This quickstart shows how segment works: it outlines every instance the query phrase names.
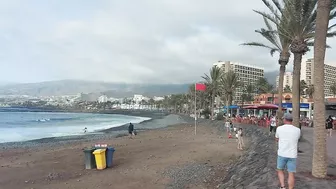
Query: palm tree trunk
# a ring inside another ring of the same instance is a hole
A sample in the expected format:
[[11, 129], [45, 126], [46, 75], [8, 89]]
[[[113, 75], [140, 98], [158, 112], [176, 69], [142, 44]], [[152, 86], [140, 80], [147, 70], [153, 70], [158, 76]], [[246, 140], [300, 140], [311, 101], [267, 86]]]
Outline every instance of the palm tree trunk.
[[314, 52], [314, 85], [316, 89], [314, 93], [314, 112], [319, 112], [316, 114], [314, 114], [314, 148], [312, 166], [312, 176], [319, 178], [325, 178], [327, 175], [327, 152], [326, 145], [325, 122], [325, 117], [324, 84], [324, 64], [326, 44], [326, 40], [327, 30], [329, 22], [329, 17], [331, 6], [331, 0], [318, 0], [316, 26]]
[[283, 111], [282, 108], [283, 92], [283, 88], [284, 88], [283, 84], [285, 71], [287, 62], [281, 61], [279, 60], [280, 67], [279, 72], [279, 78], [278, 95], [278, 107], [279, 105], [277, 116], [278, 114], [278, 124], [280, 125], [284, 124], [282, 122]]
[[302, 54], [300, 53], [294, 53], [294, 58], [293, 73], [293, 77], [292, 96], [292, 106], [293, 124], [294, 126], [299, 127], [300, 115], [300, 74], [301, 68]]
[[232, 103], [232, 95], [230, 95], [232, 94], [228, 95], [228, 108], [227, 106], [228, 110], [228, 113], [230, 110], [230, 115], [232, 118], [232, 109], [230, 109], [230, 107]]

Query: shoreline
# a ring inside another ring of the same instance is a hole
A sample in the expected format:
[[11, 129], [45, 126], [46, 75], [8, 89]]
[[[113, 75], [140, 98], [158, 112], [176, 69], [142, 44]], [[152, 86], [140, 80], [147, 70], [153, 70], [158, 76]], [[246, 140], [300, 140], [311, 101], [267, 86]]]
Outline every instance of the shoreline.
[[[47, 137], [43, 138], [24, 141], [8, 142], [0, 143], [0, 149], [4, 150], [11, 149], [30, 148], [47, 146], [68, 145], [66, 144], [85, 142], [104, 139], [109, 139], [121, 137], [128, 135], [128, 123], [119, 126], [101, 130], [98, 132], [89, 133], [80, 135], [73, 135], [54, 137]], [[128, 114], [127, 116], [142, 117], [144, 115], [149, 116], [145, 118], [150, 118], [152, 119], [142, 121], [139, 123], [133, 123], [137, 132], [140, 133], [146, 130], [150, 130], [162, 128], [172, 125], [186, 123], [185, 119], [183, 119], [180, 115], [172, 114], [167, 114], [157, 113], [151, 114], [147, 111], [145, 114], [141, 112], [141, 116], [139, 114], [139, 112], [133, 112], [133, 116]], [[126, 115], [127, 114], [121, 114], [123, 112], [118, 112], [122, 115]], [[103, 114], [108, 114], [107, 112]]]

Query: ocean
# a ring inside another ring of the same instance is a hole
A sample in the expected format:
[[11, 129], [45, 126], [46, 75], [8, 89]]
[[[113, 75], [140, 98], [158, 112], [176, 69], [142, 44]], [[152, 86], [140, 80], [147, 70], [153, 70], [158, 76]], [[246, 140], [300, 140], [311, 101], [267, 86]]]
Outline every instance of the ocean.
[[[139, 117], [114, 114], [103, 114], [81, 113], [70, 113], [48, 112], [31, 112], [20, 109], [8, 109], [0, 108], [0, 143], [9, 142], [15, 142], [26, 141], [44, 138], [76, 135], [93, 134], [103, 133], [100, 131], [107, 129], [124, 125], [131, 122], [134, 123], [138, 123], [152, 119], [147, 117]], [[87, 133], [84, 133], [85, 126], [87, 129]]]

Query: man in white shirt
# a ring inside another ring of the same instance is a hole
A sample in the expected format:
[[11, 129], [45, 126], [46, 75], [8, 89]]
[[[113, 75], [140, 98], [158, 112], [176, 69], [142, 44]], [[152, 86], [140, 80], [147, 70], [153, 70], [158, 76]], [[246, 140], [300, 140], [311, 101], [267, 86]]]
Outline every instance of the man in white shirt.
[[285, 189], [285, 181], [284, 170], [286, 166], [288, 173], [288, 183], [289, 189], [293, 189], [295, 180], [294, 174], [296, 171], [296, 162], [298, 150], [298, 143], [300, 136], [300, 132], [301, 132], [299, 128], [292, 125], [292, 122], [293, 118], [291, 114], [287, 113], [285, 113], [283, 119], [283, 123], [285, 124], [277, 128], [275, 137], [278, 142], [278, 150], [277, 167], [278, 177], [281, 187], [279, 188], [284, 189]]

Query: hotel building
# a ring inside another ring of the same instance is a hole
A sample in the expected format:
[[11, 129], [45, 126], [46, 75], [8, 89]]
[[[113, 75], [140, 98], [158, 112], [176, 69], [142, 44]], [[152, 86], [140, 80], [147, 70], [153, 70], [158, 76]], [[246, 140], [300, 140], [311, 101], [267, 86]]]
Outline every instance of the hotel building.
[[[283, 87], [285, 87], [287, 84], [292, 90], [293, 77], [293, 73], [291, 72], [285, 72], [283, 83]], [[279, 86], [279, 76], [277, 76], [276, 79], [276, 88], [280, 87]]]
[[[336, 83], [336, 66], [325, 64], [324, 68], [325, 72], [325, 79], [324, 77], [325, 85], [325, 86], [324, 90], [326, 98], [328, 96], [333, 96], [332, 91], [331, 93], [330, 87], [335, 81]], [[313, 75], [314, 77], [314, 59], [308, 59], [307, 61], [303, 62], [302, 61], [301, 75], [302, 75], [301, 79], [304, 79], [308, 85], [314, 84]]]
[[[264, 77], [264, 69], [254, 66], [250, 65], [246, 65], [239, 63], [228, 61], [219, 61], [213, 64], [213, 65], [219, 67], [223, 69], [225, 73], [229, 72], [231, 70], [238, 74], [239, 77], [241, 82], [243, 82], [245, 86], [252, 83], [254, 86], [259, 79]], [[235, 104], [241, 102], [241, 97], [243, 93], [243, 88], [241, 87], [236, 90], [235, 96], [233, 98], [233, 103]]]

